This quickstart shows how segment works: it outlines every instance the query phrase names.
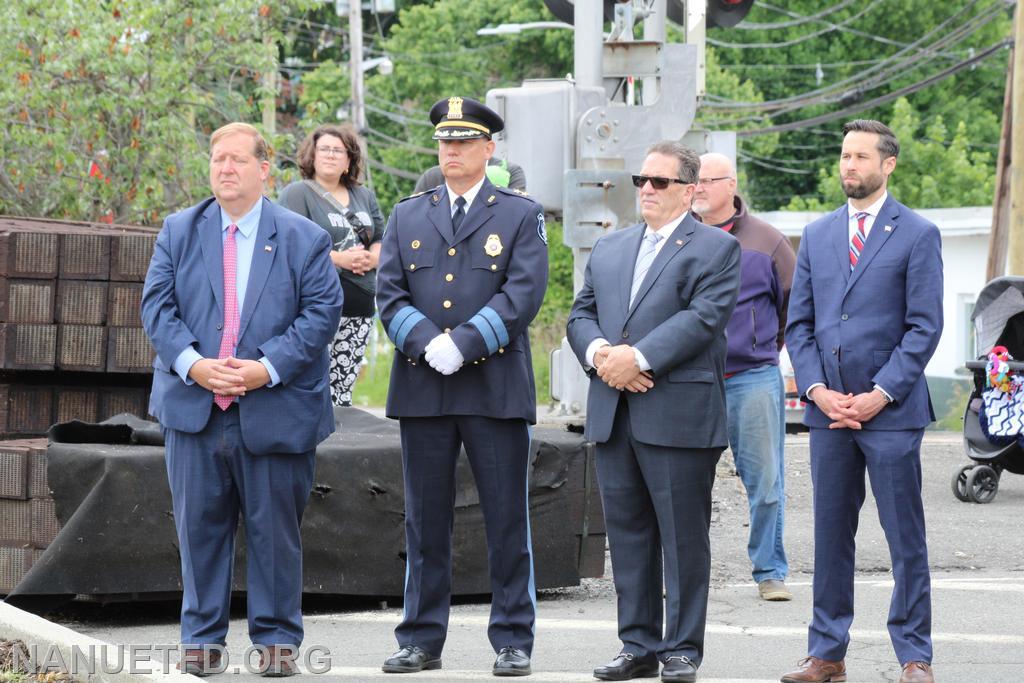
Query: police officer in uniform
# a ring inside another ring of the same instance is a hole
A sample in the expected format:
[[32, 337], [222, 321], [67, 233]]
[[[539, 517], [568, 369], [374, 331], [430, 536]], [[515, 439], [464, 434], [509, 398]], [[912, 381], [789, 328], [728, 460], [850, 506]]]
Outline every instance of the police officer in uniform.
[[395, 632], [400, 650], [384, 661], [383, 672], [404, 673], [439, 668], [447, 631], [451, 589], [451, 547], [456, 461], [464, 444], [475, 479], [486, 528], [492, 599], [488, 637], [497, 655], [492, 672], [500, 676], [528, 675], [534, 635], [535, 593], [528, 511], [529, 426], [536, 420], [536, 398], [527, 329], [543, 301], [548, 275], [546, 236], [542, 206], [519, 192], [496, 187], [486, 178], [485, 167], [495, 148], [491, 137], [505, 126], [499, 115], [474, 99], [454, 97], [437, 102], [430, 111], [446, 183], [396, 204], [384, 235], [378, 275], [377, 301], [382, 323], [396, 348], [387, 403], [387, 416], [400, 419], [405, 486], [407, 565], [404, 617]]

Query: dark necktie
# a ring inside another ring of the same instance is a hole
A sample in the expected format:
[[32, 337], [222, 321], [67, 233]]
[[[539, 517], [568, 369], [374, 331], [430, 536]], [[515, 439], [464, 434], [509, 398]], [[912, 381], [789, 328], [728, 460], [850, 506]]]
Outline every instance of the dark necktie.
[[458, 196], [455, 201], [455, 211], [452, 217], [453, 234], [457, 234], [461, 225], [463, 222], [466, 214], [465, 209], [466, 201], [463, 196]]

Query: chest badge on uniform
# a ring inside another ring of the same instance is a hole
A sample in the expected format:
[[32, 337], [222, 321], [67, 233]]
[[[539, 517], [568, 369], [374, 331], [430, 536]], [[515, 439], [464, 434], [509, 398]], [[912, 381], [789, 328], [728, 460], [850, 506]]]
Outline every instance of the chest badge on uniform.
[[487, 238], [484, 248], [485, 253], [492, 258], [498, 256], [502, 253], [503, 247], [500, 238], [498, 234], [490, 234]]

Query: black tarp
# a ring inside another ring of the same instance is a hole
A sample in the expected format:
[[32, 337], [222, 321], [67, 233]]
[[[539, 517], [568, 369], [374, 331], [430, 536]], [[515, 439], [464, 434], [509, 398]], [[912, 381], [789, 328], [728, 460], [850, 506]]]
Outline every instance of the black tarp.
[[[71, 422], [51, 428], [48, 452], [48, 476], [62, 530], [7, 600], [13, 604], [42, 612], [75, 595], [141, 597], [181, 590], [179, 558], [164, 458], [162, 433], [158, 424], [120, 415], [100, 425]], [[398, 423], [355, 409], [338, 408], [336, 414], [339, 430], [318, 447], [314, 489], [303, 520], [304, 588], [306, 593], [401, 596], [404, 578], [404, 500]], [[530, 475], [531, 523], [538, 589], [577, 584], [580, 576], [598, 576], [603, 569], [604, 529], [592, 460], [580, 435], [558, 428], [534, 428]], [[454, 591], [457, 595], [489, 593], [483, 521], [469, 465], [463, 456], [458, 465], [454, 540]], [[244, 530], [236, 542], [235, 590], [245, 590]]]

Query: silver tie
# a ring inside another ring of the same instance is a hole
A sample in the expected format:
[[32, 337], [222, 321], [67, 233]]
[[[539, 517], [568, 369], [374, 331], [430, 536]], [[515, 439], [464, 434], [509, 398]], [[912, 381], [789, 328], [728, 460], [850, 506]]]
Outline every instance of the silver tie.
[[635, 267], [630, 293], [629, 305], [631, 307], [643, 281], [652, 264], [656, 254], [656, 244], [662, 239], [661, 235], [655, 232], [652, 232], [645, 235], [641, 244]]

